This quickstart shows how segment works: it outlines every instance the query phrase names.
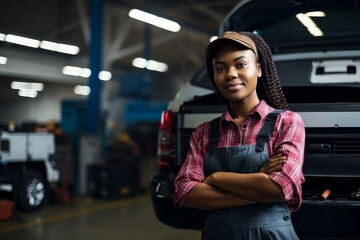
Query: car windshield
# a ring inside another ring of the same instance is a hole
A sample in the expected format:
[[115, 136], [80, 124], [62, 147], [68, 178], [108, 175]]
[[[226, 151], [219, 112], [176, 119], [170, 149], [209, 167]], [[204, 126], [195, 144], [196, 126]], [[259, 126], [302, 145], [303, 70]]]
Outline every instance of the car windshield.
[[[243, 1], [224, 19], [219, 31], [251, 31], [262, 36], [269, 45], [272, 51], [281, 82], [283, 86], [325, 86], [329, 87], [343, 85], [355, 87], [360, 87], [360, 1], [328, 0], [307, 1], [297, 0], [255, 0], [253, 1]], [[198, 86], [208, 88], [212, 87], [205, 70], [204, 69], [192, 79], [192, 83]]]

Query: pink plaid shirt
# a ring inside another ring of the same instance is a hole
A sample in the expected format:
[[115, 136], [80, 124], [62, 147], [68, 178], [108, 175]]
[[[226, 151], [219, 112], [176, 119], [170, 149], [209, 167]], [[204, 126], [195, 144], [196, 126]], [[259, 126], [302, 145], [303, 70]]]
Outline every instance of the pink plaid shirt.
[[[301, 185], [304, 181], [304, 177], [302, 171], [304, 156], [305, 134], [304, 124], [301, 118], [297, 113], [290, 111], [285, 111], [279, 115], [269, 140], [266, 145], [269, 158], [278, 153], [281, 153], [286, 156], [286, 160], [281, 171], [270, 174], [269, 177], [281, 187], [290, 210], [294, 211], [298, 209], [301, 203], [302, 189]], [[197, 184], [204, 181], [203, 160], [207, 153], [209, 145], [210, 129], [210, 122], [205, 122], [197, 127], [192, 134], [190, 141], [190, 148], [185, 161], [174, 181], [174, 205], [180, 207], [189, 191]], [[217, 147], [226, 147], [242, 145], [256, 145], [256, 137], [260, 131], [264, 123], [266, 115], [274, 110], [262, 100], [252, 113], [247, 116], [240, 126], [236, 124], [227, 110], [222, 114], [220, 122], [220, 132]]]

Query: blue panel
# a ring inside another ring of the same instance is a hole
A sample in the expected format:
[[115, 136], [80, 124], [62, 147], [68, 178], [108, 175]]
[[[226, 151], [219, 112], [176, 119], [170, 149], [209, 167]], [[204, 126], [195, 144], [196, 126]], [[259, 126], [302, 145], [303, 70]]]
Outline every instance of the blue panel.
[[64, 100], [62, 101], [61, 112], [61, 119], [60, 126], [62, 130], [63, 131], [67, 133], [77, 133], [85, 130], [84, 125], [85, 127], [86, 113], [86, 101], [82, 100]]
[[135, 99], [145, 99], [149, 96], [150, 86], [149, 81], [145, 80], [144, 75], [136, 74], [125, 74], [120, 77], [119, 83], [120, 87], [120, 91], [119, 93], [120, 97], [129, 97]]
[[150, 102], [140, 101], [136, 101], [128, 104], [124, 107], [123, 120], [125, 127], [129, 127], [130, 125], [134, 123], [155, 122], [160, 122], [161, 114], [167, 107], [168, 103], [164, 102]]

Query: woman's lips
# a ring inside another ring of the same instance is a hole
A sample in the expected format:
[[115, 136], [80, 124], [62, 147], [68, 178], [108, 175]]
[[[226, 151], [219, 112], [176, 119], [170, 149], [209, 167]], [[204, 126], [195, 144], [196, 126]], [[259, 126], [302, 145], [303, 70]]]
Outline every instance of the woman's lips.
[[243, 87], [245, 85], [242, 83], [230, 83], [232, 84], [228, 84], [224, 87], [227, 89], [232, 90], [236, 90]]

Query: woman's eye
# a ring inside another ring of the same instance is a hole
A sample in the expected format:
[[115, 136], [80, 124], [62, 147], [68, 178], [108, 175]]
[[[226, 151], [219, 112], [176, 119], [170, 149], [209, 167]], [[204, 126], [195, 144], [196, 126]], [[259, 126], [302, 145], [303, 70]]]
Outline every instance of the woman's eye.
[[238, 63], [237, 66], [239, 68], [247, 67], [245, 66], [248, 65], [244, 62], [240, 62], [242, 63]]
[[223, 71], [225, 69], [222, 67], [217, 67], [215, 70], [217, 71], [215, 72], [219, 72], [218, 73]]

